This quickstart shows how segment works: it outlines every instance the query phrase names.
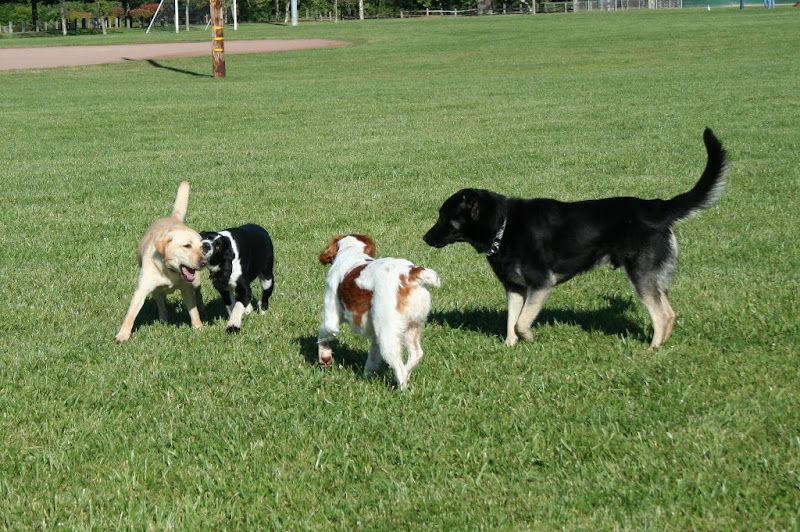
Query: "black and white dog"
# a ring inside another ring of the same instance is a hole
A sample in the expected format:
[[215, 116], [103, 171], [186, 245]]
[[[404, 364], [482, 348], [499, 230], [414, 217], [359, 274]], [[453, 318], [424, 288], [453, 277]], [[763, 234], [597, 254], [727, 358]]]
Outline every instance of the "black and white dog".
[[268, 309], [268, 301], [274, 289], [273, 269], [274, 259], [273, 244], [267, 231], [258, 224], [247, 224], [242, 226], [217, 232], [201, 232], [203, 252], [208, 262], [208, 271], [214, 286], [219, 292], [229, 312], [228, 333], [241, 331], [243, 315], [253, 311], [251, 284], [258, 276], [262, 290], [261, 298], [258, 304], [258, 310], [263, 313]]
[[533, 338], [530, 328], [553, 287], [606, 261], [624, 270], [637, 295], [649, 311], [655, 331], [650, 348], [658, 347], [671, 336], [676, 317], [667, 298], [667, 292], [677, 267], [678, 247], [672, 227], [674, 223], [714, 204], [724, 189], [728, 164], [725, 150], [709, 128], [703, 133], [707, 159], [705, 170], [693, 188], [668, 200], [617, 197], [568, 203], [546, 198], [530, 199], [509, 198], [487, 190], [463, 189], [446, 200], [440, 208], [438, 222], [422, 237], [428, 245], [440, 248], [453, 242], [466, 242], [485, 255], [494, 272], [506, 289], [508, 308], [506, 344], [515, 345], [520, 337], [531, 342]]

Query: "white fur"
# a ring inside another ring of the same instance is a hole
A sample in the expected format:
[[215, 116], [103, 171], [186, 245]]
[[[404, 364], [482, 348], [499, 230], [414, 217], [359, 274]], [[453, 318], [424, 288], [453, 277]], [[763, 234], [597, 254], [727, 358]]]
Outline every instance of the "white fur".
[[[382, 361], [389, 365], [394, 371], [398, 386], [402, 391], [407, 388], [411, 372], [423, 356], [420, 338], [431, 307], [431, 300], [426, 285], [439, 286], [441, 282], [437, 273], [429, 269], [423, 270], [407, 292], [408, 296], [402, 303], [402, 312], [398, 311], [399, 290], [414, 265], [407, 260], [394, 258], [375, 259], [364, 253], [365, 243], [352, 236], [345, 236], [338, 241], [338, 251], [328, 274], [323, 304], [322, 321], [318, 338], [318, 354], [320, 365], [329, 366], [333, 361], [329, 340], [339, 333], [341, 321], [347, 321], [353, 330], [371, 341], [368, 358], [364, 370], [366, 377], [371, 376], [380, 366]], [[351, 309], [345, 307], [338, 295], [338, 290], [348, 273], [361, 265], [366, 265], [355, 282], [359, 288], [372, 292], [370, 309], [363, 314], [361, 324], [357, 324]], [[403, 345], [409, 352], [407, 363], [403, 362]]]
[[[235, 292], [238, 280], [242, 274], [239, 250], [235, 240], [229, 231], [220, 231], [214, 239], [209, 242], [213, 243], [217, 239], [223, 237], [228, 239], [231, 244], [233, 255], [231, 273], [228, 282], [228, 289], [229, 297], [232, 302], [232, 305], [226, 305], [229, 317], [227, 327], [232, 328], [241, 329], [242, 325], [243, 316], [251, 313], [253, 309], [252, 304], [245, 306], [236, 300]], [[209, 270], [213, 273], [219, 270], [221, 266], [209, 266]]]

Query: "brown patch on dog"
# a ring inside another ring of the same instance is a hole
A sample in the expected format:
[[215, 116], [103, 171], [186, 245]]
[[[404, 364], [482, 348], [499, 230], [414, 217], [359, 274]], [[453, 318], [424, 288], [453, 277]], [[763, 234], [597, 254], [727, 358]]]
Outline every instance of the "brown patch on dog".
[[408, 301], [413, 291], [419, 286], [417, 281], [424, 268], [422, 267], [416, 266], [411, 268], [408, 274], [400, 275], [400, 283], [398, 290], [396, 308], [399, 313], [405, 314], [408, 309]]
[[362, 265], [355, 268], [348, 273], [340, 284], [337, 290], [337, 295], [341, 303], [351, 314], [355, 325], [360, 326], [363, 322], [363, 316], [371, 307], [373, 292], [362, 288], [357, 285], [356, 280], [367, 265]]
[[375, 242], [367, 235], [355, 234], [349, 235], [341, 234], [336, 236], [326, 248], [321, 253], [318, 258], [322, 264], [329, 265], [333, 263], [338, 252], [338, 244], [340, 240], [348, 236], [350, 236], [362, 242], [365, 246], [363, 252], [374, 259], [376, 251]]
[[350, 235], [365, 244], [365, 247], [363, 251], [365, 254], [375, 259], [376, 249], [374, 241], [367, 235], [356, 234], [354, 235]]

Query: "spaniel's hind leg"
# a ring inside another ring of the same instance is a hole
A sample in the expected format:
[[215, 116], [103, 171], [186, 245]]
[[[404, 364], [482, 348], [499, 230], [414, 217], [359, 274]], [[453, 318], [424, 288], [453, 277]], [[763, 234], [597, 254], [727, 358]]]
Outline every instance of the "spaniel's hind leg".
[[423, 357], [423, 351], [421, 345], [421, 337], [424, 325], [421, 323], [412, 323], [404, 335], [405, 345], [408, 351], [408, 358], [405, 366], [408, 377]]
[[380, 351], [380, 356], [383, 360], [394, 372], [398, 388], [402, 391], [406, 389], [408, 384], [408, 372], [402, 358], [403, 348], [401, 341], [402, 335], [397, 331], [386, 331], [381, 335], [376, 334], [377, 338], [378, 347]]

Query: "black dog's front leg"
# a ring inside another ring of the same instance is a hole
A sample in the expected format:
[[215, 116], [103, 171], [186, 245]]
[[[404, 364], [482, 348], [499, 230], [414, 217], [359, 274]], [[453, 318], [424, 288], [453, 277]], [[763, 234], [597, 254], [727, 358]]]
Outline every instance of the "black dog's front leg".
[[236, 288], [236, 300], [233, 306], [227, 326], [228, 333], [235, 333], [240, 331], [242, 326], [242, 320], [244, 315], [252, 310], [251, 300], [252, 296], [251, 290], [249, 284], [240, 279], [237, 283]]

